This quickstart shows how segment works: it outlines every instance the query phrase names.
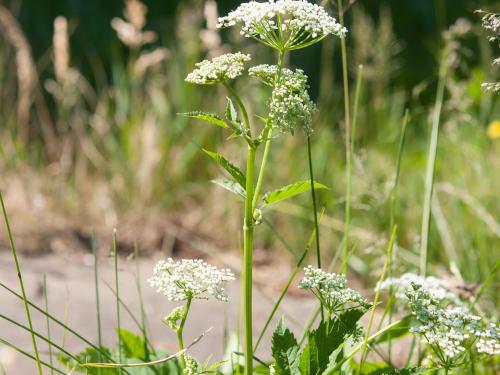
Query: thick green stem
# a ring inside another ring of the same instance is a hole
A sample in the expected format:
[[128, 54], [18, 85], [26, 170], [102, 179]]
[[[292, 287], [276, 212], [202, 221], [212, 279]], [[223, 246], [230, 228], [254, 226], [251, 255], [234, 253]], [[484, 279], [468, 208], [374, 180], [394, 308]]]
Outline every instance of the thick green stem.
[[243, 227], [244, 235], [244, 261], [243, 265], [244, 301], [244, 346], [245, 368], [245, 375], [253, 375], [253, 349], [252, 326], [252, 270], [254, 221], [253, 213], [254, 179], [255, 155], [255, 148], [249, 146], [247, 156], [246, 182], [245, 214]]
[[[190, 297], [187, 301], [181, 321], [181, 322], [177, 331], [177, 334], [179, 350], [181, 350], [185, 349], [183, 338], [183, 332], [186, 320], [188, 315], [192, 300]], [[185, 356], [184, 353], [180, 355], [181, 366], [183, 370], [187, 367], [186, 366]]]
[[252, 375], [253, 359], [252, 321], [252, 270], [253, 248], [253, 234], [254, 230], [253, 207], [254, 177], [255, 155], [255, 148], [248, 147], [246, 181], [246, 198], [245, 202], [244, 235], [244, 263], [243, 267], [244, 287], [244, 331], [245, 341], [244, 345], [245, 359], [245, 375]]

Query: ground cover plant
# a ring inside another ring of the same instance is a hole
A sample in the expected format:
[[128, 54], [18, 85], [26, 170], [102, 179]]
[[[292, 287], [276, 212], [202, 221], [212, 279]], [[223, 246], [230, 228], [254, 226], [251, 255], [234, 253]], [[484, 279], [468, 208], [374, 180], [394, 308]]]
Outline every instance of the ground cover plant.
[[[204, 345], [210, 326], [191, 342], [185, 342], [184, 331], [190, 320], [190, 309], [211, 299], [224, 303], [240, 303], [229, 299], [226, 290], [227, 284], [235, 281], [234, 271], [215, 267], [200, 259], [166, 259], [158, 263], [148, 279], [149, 284], [167, 299], [179, 305], [171, 311], [165, 311], [165, 328], [174, 332], [178, 340], [178, 352], [168, 353], [155, 347], [149, 340], [145, 312], [137, 319], [139, 335], [124, 329], [120, 325], [120, 311], [128, 309], [120, 299], [118, 233], [113, 234], [117, 331], [116, 348], [105, 348], [100, 341], [94, 344], [44, 309], [35, 305], [27, 298], [20, 265], [7, 211], [8, 203], [1, 199], [7, 237], [19, 278], [20, 294], [2, 283], [3, 287], [24, 302], [27, 323], [1, 315], [2, 319], [31, 334], [34, 352], [29, 352], [5, 340], [0, 341], [34, 360], [37, 373], [140, 374], [255, 374], [347, 374], [494, 373], [498, 372], [500, 349], [500, 328], [496, 319], [495, 296], [483, 307], [481, 297], [490, 294], [499, 264], [489, 264], [488, 272], [473, 293], [458, 293], [447, 281], [431, 276], [430, 260], [433, 256], [431, 224], [433, 216], [445, 244], [447, 267], [459, 277], [468, 259], [458, 260], [448, 225], [439, 208], [436, 181], [437, 160], [446, 86], [452, 78], [459, 54], [458, 40], [469, 32], [470, 25], [459, 22], [444, 32], [425, 168], [422, 205], [418, 213], [420, 221], [419, 239], [412, 270], [419, 273], [401, 273], [403, 248], [399, 244], [401, 228], [408, 224], [397, 212], [402, 158], [411, 116], [409, 112], [401, 113], [394, 176], [389, 187], [388, 221], [383, 223], [383, 255], [369, 278], [371, 293], [366, 294], [348, 286], [348, 274], [360, 250], [353, 240], [355, 229], [351, 222], [356, 160], [354, 151], [360, 115], [364, 68], [358, 66], [353, 96], [348, 87], [349, 70], [346, 41], [350, 34], [345, 26], [343, 3], [338, 1], [338, 22], [323, 6], [300, 0], [265, 1], [244, 3], [217, 21], [216, 28], [233, 29], [256, 44], [251, 54], [240, 52], [220, 53], [195, 64], [185, 78], [187, 90], [209, 90], [221, 97], [208, 105], [219, 105], [219, 110], [208, 109], [203, 99], [192, 104], [204, 104], [203, 109], [175, 114], [194, 127], [213, 126], [225, 141], [219, 145], [223, 150], [235, 150], [239, 158], [231, 161], [214, 148], [209, 137], [199, 139], [204, 154], [224, 171], [226, 177], [214, 179], [214, 184], [236, 197], [230, 219], [241, 227], [241, 242], [236, 235], [232, 240], [241, 247], [241, 331], [237, 327], [239, 346], [224, 358], [194, 358], [189, 350], [195, 345]], [[328, 180], [316, 179], [318, 168], [314, 140], [323, 107], [311, 99], [308, 77], [303, 70], [291, 67], [288, 63], [295, 52], [330, 40], [338, 39], [340, 45], [343, 91], [335, 93], [344, 106], [343, 143], [343, 177]], [[277, 207], [306, 197], [311, 207], [308, 220], [300, 231], [305, 241], [304, 250], [293, 258], [294, 267], [258, 336], [254, 338], [253, 299], [254, 252], [256, 240], [277, 216]], [[280, 319], [274, 330], [268, 355], [260, 359], [255, 353], [293, 282], [317, 300], [317, 309], [306, 322], [301, 338], [288, 328], [285, 319]], [[338, 188], [338, 184], [346, 188], [341, 237], [332, 256], [325, 256], [325, 244], [321, 235], [329, 211], [320, 204], [319, 196]], [[142, 19], [114, 20], [113, 25], [122, 41], [133, 49], [129, 69], [134, 71], [132, 86], [140, 85], [145, 73], [139, 69], [138, 50], [155, 36], [144, 29], [144, 14]], [[34, 312], [46, 315], [48, 327], [58, 325], [80, 338], [87, 348], [79, 353], [72, 353], [51, 339], [50, 329], [43, 333], [33, 329], [31, 316]], [[283, 168], [270, 154], [300, 153], [305, 157], [294, 165], [295, 170], [304, 167], [299, 181], [285, 180], [283, 187], [272, 186], [277, 180], [271, 176]], [[81, 113], [72, 111], [82, 97], [67, 105], [67, 73], [56, 73], [61, 77], [53, 89], [62, 113], [61, 121], [77, 121]], [[486, 226], [496, 231], [497, 220], [472, 198], [444, 184], [439, 189], [451, 191], [478, 212]], [[498, 41], [498, 14], [484, 13], [483, 21], [494, 43]], [[142, 107], [155, 102], [131, 89], [128, 100]], [[395, 366], [393, 352], [400, 344], [407, 348], [404, 366]], [[253, 64], [253, 57], [265, 50], [265, 64]], [[89, 144], [68, 142], [95, 156]], [[96, 270], [97, 321], [99, 325], [99, 284]], [[497, 92], [496, 83], [484, 83], [484, 89]], [[495, 242], [491, 241], [489, 259], [495, 260]], [[122, 129], [126, 145], [135, 136]], [[75, 135], [62, 125], [61, 132], [70, 138]], [[304, 137], [304, 144], [293, 143], [293, 137]], [[41, 342], [48, 346], [48, 356], [42, 353]], [[128, 1], [129, 6], [142, 7], [139, 1]], [[247, 90], [253, 85], [258, 87], [255, 92]], [[300, 281], [295, 280], [299, 273], [304, 274]]]

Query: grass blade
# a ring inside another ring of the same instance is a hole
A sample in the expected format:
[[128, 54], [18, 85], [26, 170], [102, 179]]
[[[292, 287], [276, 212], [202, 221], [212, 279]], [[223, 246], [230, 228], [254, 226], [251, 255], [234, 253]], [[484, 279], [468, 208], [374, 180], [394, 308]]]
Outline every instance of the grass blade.
[[0, 338], [0, 343], [13, 349], [19, 353], [27, 357], [48, 368], [59, 374], [65, 375], [66, 374], [62, 371], [58, 369], [43, 361], [27, 352], [11, 343], [5, 340]]
[[[47, 344], [48, 342], [49, 362], [52, 367], [53, 365], [53, 357], [51, 339], [50, 322], [48, 317], [46, 317], [47, 337], [48, 339]], [[47, 313], [48, 316], [49, 313], [48, 295], [47, 280], [47, 276], [45, 272], [43, 275], [43, 285], [44, 295], [45, 309]], [[52, 369], [51, 370], [51, 375], [55, 374], [54, 373]]]
[[[100, 305], [99, 282], [98, 264], [97, 253], [97, 246], [96, 237], [94, 232], [91, 238], [91, 244], [93, 256], [94, 268], [94, 284], [95, 290], [96, 312], [97, 333], [98, 343], [98, 347], [101, 348], [102, 346], [102, 341], [101, 318]], [[98, 352], [99, 361], [102, 361], [102, 353]], [[99, 368], [99, 374], [103, 373]]]
[[446, 73], [446, 62], [441, 62], [437, 91], [435, 104], [432, 123], [432, 128], [430, 141], [427, 160], [425, 183], [424, 201], [422, 213], [421, 241], [420, 248], [420, 274], [424, 277], [427, 273], [427, 268], [428, 248], [430, 225], [431, 211], [431, 205], [434, 185], [435, 169], [439, 136], [439, 128], [441, 111], [444, 97]]
[[[2, 208], [3, 217], [4, 219], [12, 255], [14, 260], [19, 282], [26, 315], [29, 327], [33, 331], [33, 327], [29, 307], [27, 301], [26, 293], [19, 262], [15, 245], [6, 209], [3, 198], [3, 195], [0, 191], [0, 201]], [[38, 349], [35, 337], [32, 331], [31, 336], [34, 353], [34, 355], [37, 365], [38, 374], [43, 375], [43, 373], [39, 356]]]
[[[113, 235], [113, 246], [114, 264], [115, 280], [116, 302], [116, 313], [117, 329], [116, 327], [117, 333], [117, 340], [118, 362], [121, 363], [122, 361], [122, 347], [120, 331], [121, 327], [120, 310], [119, 283], [118, 266], [118, 257], [117, 236], [117, 232], [114, 228]], [[119, 373], [122, 373], [121, 369]]]
[[[363, 366], [363, 364], [366, 359], [368, 341], [371, 329], [374, 321], [375, 311], [377, 307], [381, 292], [381, 288], [377, 288], [370, 316], [368, 325], [366, 331], [365, 337], [362, 348], [361, 357], [360, 363], [357, 371], [357, 375], [359, 375]], [[392, 251], [393, 249], [397, 231], [397, 226], [394, 226], [391, 235], [388, 247], [387, 254], [379, 281], [380, 284], [384, 281], [386, 272], [389, 264], [392, 257]]]
[[[310, 250], [311, 246], [316, 234], [315, 229], [313, 229], [305, 249], [301, 257], [298, 261], [288, 280], [280, 294], [277, 300], [274, 304], [272, 309], [261, 331], [254, 347], [254, 352], [256, 352], [261, 341], [273, 317], [286, 294], [290, 286], [301, 267], [303, 262]], [[325, 209], [323, 209], [319, 220], [321, 220], [321, 217]]]

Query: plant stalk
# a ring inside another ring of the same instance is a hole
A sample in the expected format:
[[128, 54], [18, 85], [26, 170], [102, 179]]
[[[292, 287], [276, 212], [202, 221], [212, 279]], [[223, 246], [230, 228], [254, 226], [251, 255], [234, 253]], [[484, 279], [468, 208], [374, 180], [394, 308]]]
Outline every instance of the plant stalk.
[[[183, 338], [183, 333], [185, 324], [191, 305], [192, 300], [190, 297], [187, 301], [181, 321], [181, 322], [177, 331], [177, 334], [179, 349], [181, 351], [185, 349]], [[180, 355], [181, 366], [184, 371], [186, 368], [185, 354], [184, 353]]]
[[253, 375], [253, 349], [252, 326], [252, 277], [253, 242], [254, 226], [253, 210], [254, 180], [255, 156], [256, 152], [255, 148], [249, 146], [247, 154], [246, 181], [245, 215], [243, 229], [244, 235], [243, 258], [244, 258], [243, 265], [244, 313], [244, 348], [245, 366], [244, 371], [245, 375]]

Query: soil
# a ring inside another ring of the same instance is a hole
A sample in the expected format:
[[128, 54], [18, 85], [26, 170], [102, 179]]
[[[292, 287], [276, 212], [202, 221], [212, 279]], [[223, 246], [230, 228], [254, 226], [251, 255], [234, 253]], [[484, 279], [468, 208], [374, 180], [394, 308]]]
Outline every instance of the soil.
[[[47, 275], [49, 307], [50, 313], [62, 321], [67, 320], [69, 326], [93, 342], [97, 342], [96, 314], [93, 265], [92, 254], [49, 254], [41, 256], [24, 256], [20, 258], [23, 278], [29, 300], [44, 310], [43, 274]], [[195, 302], [188, 320], [185, 342], [190, 342], [211, 327], [214, 327], [201, 341], [192, 348], [192, 354], [202, 361], [212, 353], [215, 359], [220, 359], [223, 354], [224, 326], [231, 332], [235, 330], [238, 304], [239, 284], [235, 282], [228, 287], [230, 302], [200, 301]], [[172, 353], [176, 349], [176, 340], [173, 333], [160, 321], [175, 305], [149, 287], [146, 281], [155, 263], [155, 259], [150, 258], [138, 260], [141, 277], [145, 312], [149, 321], [152, 343]], [[274, 260], [268, 266], [264, 264], [256, 270], [256, 286], [254, 294], [254, 334], [257, 335], [272, 307], [273, 302], [289, 274], [290, 265]], [[114, 285], [113, 258], [100, 258], [99, 271], [102, 331], [103, 343], [108, 346], [114, 346], [116, 339], [116, 302], [113, 294], [105, 284]], [[278, 318], [284, 315], [290, 328], [300, 335], [302, 326], [308, 319], [315, 306], [315, 301], [306, 297], [294, 289], [289, 297], [285, 299], [261, 346], [256, 354], [264, 357], [269, 348], [270, 336]], [[140, 301], [138, 297], [135, 278], [136, 260], [122, 259], [120, 263], [120, 297], [133, 313], [139, 316]], [[35, 362], [0, 344], [0, 362], [8, 374], [36, 374]], [[22, 302], [3, 289], [0, 292], [0, 313], [26, 325], [26, 315]], [[0, 337], [26, 350], [31, 352], [31, 337], [27, 332], [4, 320], [0, 320]], [[0, 281], [19, 292], [19, 286], [11, 255], [8, 251], [0, 250]], [[56, 324], [51, 323], [51, 337], [57, 343], [62, 343], [64, 335], [65, 347], [72, 352], [84, 349], [85, 345], [72, 334], [63, 332]], [[46, 321], [43, 315], [31, 308], [32, 317], [35, 330], [45, 334], [47, 330]], [[222, 263], [236, 269], [239, 262], [237, 255], [226, 254], [220, 259], [208, 259], [214, 263]], [[121, 322], [123, 327], [135, 332], [140, 332], [126, 311], [121, 308]], [[43, 341], [37, 340], [40, 349], [46, 360], [47, 346]]]

